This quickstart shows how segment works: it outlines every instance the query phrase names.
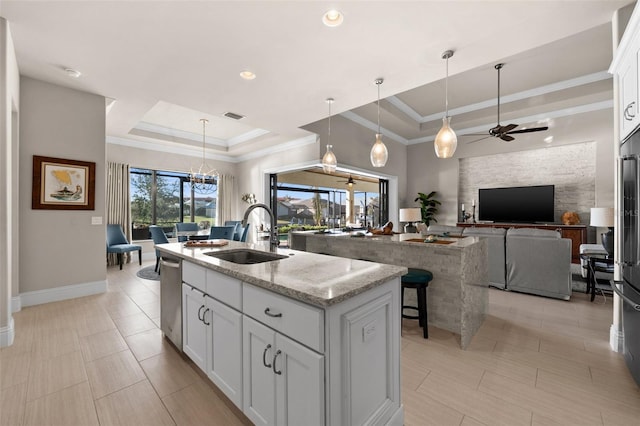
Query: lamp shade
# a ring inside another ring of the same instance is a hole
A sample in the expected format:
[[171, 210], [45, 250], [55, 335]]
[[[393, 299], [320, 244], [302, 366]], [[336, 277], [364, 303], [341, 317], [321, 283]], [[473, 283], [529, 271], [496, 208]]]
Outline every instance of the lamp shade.
[[591, 208], [591, 214], [590, 225], [596, 227], [614, 227], [614, 208], [598, 207], [600, 208]]
[[418, 222], [422, 220], [421, 212], [421, 208], [404, 208], [399, 210], [399, 222]]

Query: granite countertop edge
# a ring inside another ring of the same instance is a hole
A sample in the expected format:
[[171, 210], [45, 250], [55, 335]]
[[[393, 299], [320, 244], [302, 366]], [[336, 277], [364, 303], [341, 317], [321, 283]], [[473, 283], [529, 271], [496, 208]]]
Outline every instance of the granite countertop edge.
[[[188, 254], [174, 249], [183, 246], [178, 243], [161, 244], [155, 247], [163, 253], [180, 258], [198, 265], [224, 274], [239, 280], [311, 305], [323, 308], [340, 303], [387, 282], [392, 278], [399, 277], [407, 273], [407, 268], [402, 266], [383, 264], [379, 264], [378, 278], [369, 278], [366, 283], [355, 286], [345, 291], [339, 292], [333, 297], [324, 297], [294, 288], [283, 283], [278, 283], [262, 277], [265, 273], [259, 274], [248, 270], [248, 265], [242, 265], [216, 259], [215, 263], [203, 251], [212, 250], [221, 251], [230, 249], [245, 248], [256, 250], [261, 250], [252, 244], [232, 243], [228, 246], [203, 249], [204, 248], [189, 249]], [[296, 262], [295, 255], [289, 258], [270, 262], [274, 264], [278, 262]], [[327, 257], [325, 255], [303, 252], [299, 252], [309, 256]], [[288, 275], [282, 274], [279, 281], [286, 281]], [[286, 252], [298, 252], [287, 249]], [[318, 276], [319, 283], [323, 277]], [[354, 259], [345, 259], [350, 261]]]

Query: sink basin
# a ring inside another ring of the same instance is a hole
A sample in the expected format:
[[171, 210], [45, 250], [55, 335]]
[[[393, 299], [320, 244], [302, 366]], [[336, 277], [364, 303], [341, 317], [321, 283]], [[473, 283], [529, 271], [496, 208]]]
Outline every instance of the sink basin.
[[233, 250], [218, 251], [203, 253], [206, 255], [214, 257], [237, 264], [254, 264], [272, 261], [286, 258], [289, 256], [274, 253], [245, 249], [231, 249]]

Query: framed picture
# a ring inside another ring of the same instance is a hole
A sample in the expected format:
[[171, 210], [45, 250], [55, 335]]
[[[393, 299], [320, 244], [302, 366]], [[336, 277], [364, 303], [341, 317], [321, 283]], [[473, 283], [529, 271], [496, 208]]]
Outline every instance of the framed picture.
[[32, 203], [32, 209], [75, 210], [95, 210], [95, 162], [88, 162], [40, 156], [33, 155], [33, 164]]

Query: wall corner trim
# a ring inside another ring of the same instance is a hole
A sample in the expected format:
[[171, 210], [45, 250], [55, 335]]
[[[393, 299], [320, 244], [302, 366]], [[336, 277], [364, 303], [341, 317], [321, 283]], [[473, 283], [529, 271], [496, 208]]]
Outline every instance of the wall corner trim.
[[30, 306], [81, 297], [91, 295], [103, 293], [107, 291], [107, 280], [98, 281], [58, 287], [49, 289], [20, 293], [21, 306]]
[[10, 346], [13, 344], [14, 338], [14, 320], [11, 316], [9, 325], [4, 327], [0, 328], [0, 348]]
[[18, 312], [21, 311], [22, 305], [20, 296], [15, 296], [17, 297], [12, 297], [11, 302], [11, 308], [12, 313]]

